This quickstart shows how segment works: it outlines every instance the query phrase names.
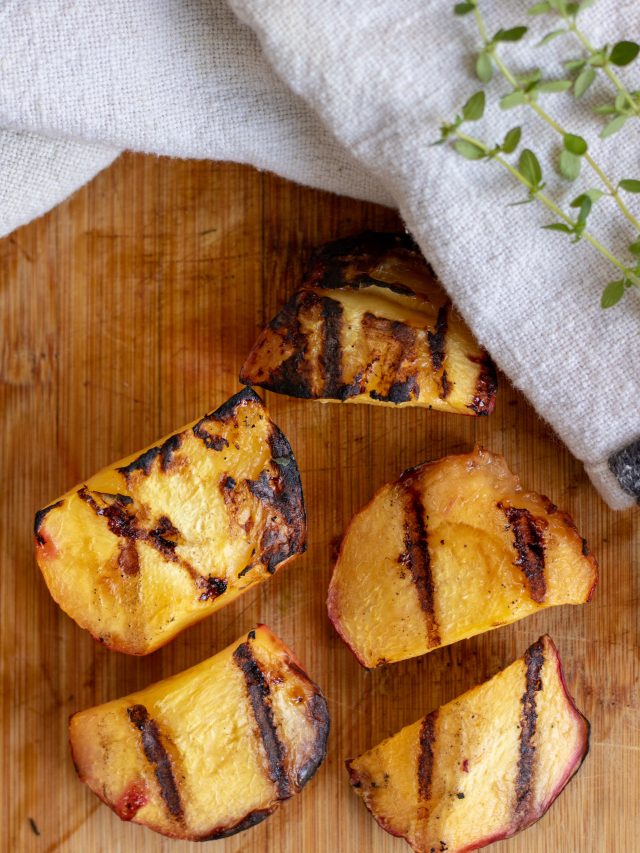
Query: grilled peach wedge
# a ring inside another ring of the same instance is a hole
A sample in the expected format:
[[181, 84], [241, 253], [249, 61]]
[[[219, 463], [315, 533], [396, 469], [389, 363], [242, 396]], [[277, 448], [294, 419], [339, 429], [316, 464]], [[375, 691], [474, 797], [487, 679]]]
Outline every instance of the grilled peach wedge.
[[327, 401], [332, 400], [389, 405], [420, 406], [467, 415], [487, 415], [493, 410], [497, 385], [495, 368], [486, 352], [479, 347], [458, 315], [413, 241], [405, 234], [369, 233], [327, 244], [316, 252], [301, 287], [262, 333], [242, 368], [239, 381], [291, 396]]
[[76, 622], [113, 650], [140, 655], [154, 651], [188, 626], [226, 605], [247, 589], [267, 579], [282, 565], [305, 549], [306, 518], [298, 469], [288, 441], [269, 417], [261, 398], [246, 388], [210, 414], [152, 446], [99, 472], [35, 515], [36, 558], [53, 598]]
[[543, 496], [524, 491], [502, 457], [477, 447], [473, 452], [449, 457], [408, 470], [396, 482], [383, 486], [368, 505], [353, 518], [343, 538], [328, 594], [328, 611], [333, 624], [363, 666], [372, 667], [416, 656], [517, 620], [552, 605], [587, 603], [597, 582], [597, 564], [569, 516]]
[[188, 670], [131, 695], [72, 715], [70, 722], [70, 746], [79, 777], [124, 820], [137, 822], [170, 837], [206, 841], [227, 836], [259, 823], [308, 782], [325, 757], [329, 723], [326, 701], [318, 687], [312, 683], [291, 651], [263, 625], [223, 651]]
[[542, 817], [581, 765], [588, 751], [589, 723], [577, 709], [566, 687], [557, 650], [549, 636], [543, 636], [519, 659], [497, 675], [392, 736], [358, 758], [346, 761], [351, 783], [383, 830], [406, 839], [417, 853], [471, 851], [516, 834]]

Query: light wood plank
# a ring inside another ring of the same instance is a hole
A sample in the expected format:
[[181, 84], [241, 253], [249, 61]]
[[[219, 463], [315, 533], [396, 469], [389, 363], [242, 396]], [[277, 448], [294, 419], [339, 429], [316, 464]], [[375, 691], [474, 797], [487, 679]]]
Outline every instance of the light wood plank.
[[[583, 472], [522, 397], [503, 380], [496, 412], [488, 419], [468, 419], [436, 413], [319, 404], [266, 395], [273, 416], [291, 440], [301, 468], [309, 514], [309, 551], [288, 569], [147, 659], [132, 659], [102, 649], [60, 612], [49, 596], [34, 562], [31, 531], [33, 512], [93, 471], [215, 407], [237, 388], [237, 372], [259, 329], [297, 285], [308, 251], [321, 242], [367, 228], [396, 229], [400, 224], [391, 210], [302, 188], [246, 167], [127, 155], [51, 214], [0, 241], [0, 405], [4, 418], [2, 446], [0, 628], [2, 635], [2, 681], [0, 743], [3, 849], [39, 853], [110, 853], [202, 850], [201, 846], [170, 841], [120, 821], [77, 781], [67, 750], [66, 722], [72, 711], [116, 697], [201, 660], [262, 620], [291, 644], [328, 696], [333, 721], [328, 760], [306, 790], [258, 828], [214, 845], [218, 853], [401, 853], [407, 846], [379, 830], [348, 786], [343, 761], [504, 667], [545, 630], [558, 642], [572, 692], [592, 723], [592, 751], [581, 771], [545, 818], [523, 835], [493, 848], [510, 853], [633, 851], [640, 836], [640, 747], [638, 621], [640, 529], [638, 511], [614, 514], [600, 501]], [[477, 441], [505, 455], [527, 486], [544, 492], [573, 515], [601, 562], [601, 582], [591, 606], [559, 609], [372, 674], [362, 670], [331, 629], [324, 604], [335, 544], [349, 519], [378, 486], [420, 461], [469, 448]]]

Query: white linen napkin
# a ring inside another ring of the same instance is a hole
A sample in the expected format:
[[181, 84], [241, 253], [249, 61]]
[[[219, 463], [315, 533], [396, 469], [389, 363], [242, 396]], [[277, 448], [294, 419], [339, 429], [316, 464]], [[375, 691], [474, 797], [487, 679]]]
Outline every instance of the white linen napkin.
[[[431, 147], [442, 121], [451, 117], [478, 86], [470, 57], [478, 43], [471, 18], [454, 19], [449, 0], [228, 0], [145, 0], [97, 4], [84, 0], [0, 0], [0, 183], [0, 234], [40, 213], [106, 165], [120, 149], [251, 163], [305, 184], [397, 206], [461, 313], [504, 371], [582, 461], [597, 488], [612, 507], [624, 508], [640, 498], [640, 293], [630, 292], [623, 306], [604, 312], [599, 306], [600, 291], [614, 272], [588, 245], [570, 246], [566, 236], [540, 230], [550, 217], [536, 204], [509, 207], [524, 195], [495, 164], [465, 162], [446, 146]], [[545, 104], [574, 132], [585, 135], [595, 156], [615, 178], [640, 177], [638, 120], [612, 141], [601, 142], [587, 108], [607, 97], [605, 84], [598, 82], [577, 110], [567, 95], [545, 95]], [[507, 85], [495, 78], [486, 89], [491, 106], [473, 131], [495, 142], [513, 125], [522, 124], [525, 145], [557, 153], [557, 138], [522, 108], [506, 113], [494, 104]], [[600, 0], [583, 18], [596, 43], [640, 36], [640, 8], [635, 0]], [[579, 52], [561, 39], [546, 48], [503, 47], [518, 72], [552, 64], [562, 74], [559, 59]], [[621, 224], [610, 199], [601, 201], [593, 218], [594, 231], [610, 246], [622, 253], [634, 234]], [[528, 19], [522, 0], [484, 0], [483, 5], [494, 29], [526, 23], [538, 29], [543, 22]], [[574, 186], [560, 180], [551, 162], [541, 157], [550, 193], [564, 203], [597, 182], [585, 172]], [[630, 88], [640, 88], [637, 68], [629, 67]]]

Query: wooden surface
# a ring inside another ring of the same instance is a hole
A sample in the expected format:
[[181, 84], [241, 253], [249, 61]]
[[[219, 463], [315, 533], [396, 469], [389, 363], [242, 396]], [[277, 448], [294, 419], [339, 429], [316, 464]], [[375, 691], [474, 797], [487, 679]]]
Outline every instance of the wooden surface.
[[[91, 473], [213, 408], [238, 388], [237, 371], [260, 329], [298, 282], [304, 258], [313, 245], [366, 227], [395, 229], [398, 220], [389, 210], [300, 188], [244, 167], [127, 156], [54, 212], [0, 242], [0, 410], [3, 414], [1, 517], [0, 627], [2, 634], [1, 851], [108, 853], [201, 850], [202, 846], [173, 842], [118, 819], [77, 780], [67, 751], [66, 722], [71, 712], [122, 695], [202, 660], [262, 620], [291, 644], [328, 697], [332, 720], [329, 757], [305, 791], [257, 828], [211, 846], [218, 853], [399, 853], [410, 848], [381, 831], [349, 788], [342, 762], [507, 665], [545, 630], [556, 640], [565, 664], [569, 686], [592, 725], [591, 751], [582, 769], [543, 820], [519, 837], [491, 848], [509, 853], [586, 853], [640, 850], [640, 718], [638, 714], [638, 612], [640, 512], [614, 513], [605, 508], [581, 469], [517, 393], [502, 380], [497, 409], [488, 420], [420, 411], [319, 404], [266, 395], [273, 417], [290, 439], [301, 468], [309, 516], [309, 551], [283, 572], [146, 659], [134, 659], [104, 650], [67, 618], [52, 601], [34, 563], [31, 532], [33, 512]], [[471, 447], [476, 440], [503, 454], [527, 486], [544, 492], [572, 514], [601, 562], [601, 583], [590, 606], [557, 608], [477, 638], [374, 673], [364, 671], [338, 639], [326, 617], [325, 598], [335, 544], [351, 516], [381, 484], [418, 462]]]

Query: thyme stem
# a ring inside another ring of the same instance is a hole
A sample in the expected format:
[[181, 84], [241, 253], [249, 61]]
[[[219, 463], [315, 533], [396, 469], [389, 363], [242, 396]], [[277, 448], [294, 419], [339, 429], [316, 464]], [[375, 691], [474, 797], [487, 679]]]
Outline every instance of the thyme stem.
[[[547, 195], [540, 190], [535, 190], [525, 176], [502, 156], [495, 152], [484, 142], [456, 128], [454, 132], [455, 137], [465, 141], [481, 150], [504, 168], [520, 183], [528, 189], [536, 200], [540, 202], [571, 228], [575, 225], [574, 221]], [[623, 273], [624, 277], [634, 285], [640, 288], [640, 277], [636, 274], [605, 247], [589, 232], [585, 230], [581, 236]]]
[[[477, 4], [474, 8], [474, 15], [485, 51], [490, 55], [498, 69], [513, 88], [523, 94], [527, 103], [541, 119], [557, 133], [563, 137], [568, 133], [563, 127], [548, 114], [526, 90], [499, 56], [492, 41], [489, 37], [483, 17]], [[587, 151], [584, 156], [585, 160], [598, 177], [616, 203], [622, 213], [638, 232], [640, 230], [640, 222], [631, 212], [621, 197], [616, 187]], [[622, 86], [616, 75], [611, 71], [618, 83]], [[606, 71], [608, 66], [604, 66]]]
[[[636, 103], [631, 95], [618, 76], [613, 70], [608, 60], [601, 66], [606, 75], [612, 83], [619, 94], [623, 96], [636, 116], [640, 117], [640, 105]], [[561, 12], [560, 13], [568, 28], [577, 38], [588, 53], [592, 56], [597, 52], [585, 35], [578, 27], [576, 22]]]

